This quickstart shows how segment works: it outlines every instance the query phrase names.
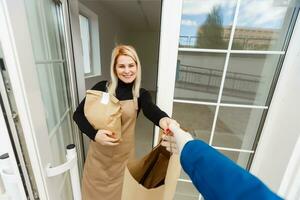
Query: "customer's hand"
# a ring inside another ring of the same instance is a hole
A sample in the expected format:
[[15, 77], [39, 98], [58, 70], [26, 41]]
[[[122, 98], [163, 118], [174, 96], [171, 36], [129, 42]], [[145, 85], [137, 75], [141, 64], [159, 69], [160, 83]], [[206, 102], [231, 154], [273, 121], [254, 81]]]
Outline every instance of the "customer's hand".
[[173, 123], [169, 124], [170, 132], [168, 135], [171, 141], [170, 141], [172, 144], [174, 140], [177, 145], [177, 151], [179, 152], [179, 156], [180, 155], [186, 143], [192, 140], [193, 140], [193, 138], [191, 134], [181, 129], [177, 124]]
[[178, 154], [179, 152], [177, 144], [175, 139], [173, 135], [170, 134], [166, 135], [168, 134], [163, 134], [162, 136], [162, 140], [161, 145], [165, 147], [166, 147], [167, 150], [172, 153]]
[[98, 131], [95, 137], [95, 141], [100, 144], [106, 146], [115, 146], [119, 144], [119, 139], [114, 138], [114, 133], [108, 130], [98, 130]]
[[170, 131], [170, 127], [169, 127], [171, 123], [179, 127], [180, 126], [177, 122], [177, 121], [168, 117], [165, 117], [161, 118], [159, 122], [159, 126], [164, 130], [164, 133], [168, 134]]

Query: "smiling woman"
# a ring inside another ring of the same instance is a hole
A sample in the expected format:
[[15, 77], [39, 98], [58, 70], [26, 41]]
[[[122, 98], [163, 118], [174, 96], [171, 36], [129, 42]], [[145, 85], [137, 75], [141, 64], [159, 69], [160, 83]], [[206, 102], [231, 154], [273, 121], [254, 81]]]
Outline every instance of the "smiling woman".
[[[84, 112], [85, 102], [85, 98], [80, 104], [74, 114], [73, 118], [80, 130], [93, 140], [90, 144], [88, 153], [84, 168], [83, 177], [83, 190], [82, 188], [83, 199], [88, 200], [98, 199], [100, 195], [107, 200], [114, 200], [121, 199], [124, 174], [125, 167], [129, 158], [134, 158], [134, 140], [136, 119], [141, 108], [145, 116], [156, 125], [165, 130], [169, 128], [169, 124], [174, 120], [168, 117], [166, 113], [161, 110], [152, 102], [150, 94], [147, 90], [140, 88], [141, 78], [141, 65], [137, 53], [133, 47], [125, 45], [119, 45], [112, 51], [111, 66], [111, 81], [102, 81], [96, 84], [92, 89], [103, 92], [109, 92], [111, 98], [119, 100], [114, 102], [120, 105], [122, 113], [121, 116], [121, 139], [115, 138], [112, 130], [101, 129], [97, 130], [87, 119]], [[97, 113], [97, 115], [106, 115], [106, 113]], [[115, 118], [111, 114], [110, 118]]]
[[131, 57], [123, 55], [122, 55], [118, 57], [117, 62], [116, 69], [116, 73], [120, 80], [121, 80], [126, 83], [131, 83], [136, 78], [137, 66], [133, 59]]

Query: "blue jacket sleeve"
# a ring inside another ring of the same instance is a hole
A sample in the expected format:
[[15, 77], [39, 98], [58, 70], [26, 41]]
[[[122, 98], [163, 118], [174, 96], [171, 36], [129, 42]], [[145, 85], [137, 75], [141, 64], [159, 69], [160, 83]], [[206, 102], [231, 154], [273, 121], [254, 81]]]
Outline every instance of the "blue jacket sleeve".
[[181, 154], [180, 159], [181, 164], [184, 170], [190, 177], [193, 183], [204, 198], [206, 200], [246, 200], [260, 199], [265, 200], [277, 200], [281, 199], [269, 189], [257, 178], [211, 147], [201, 140], [194, 140], [188, 142], [184, 147]]

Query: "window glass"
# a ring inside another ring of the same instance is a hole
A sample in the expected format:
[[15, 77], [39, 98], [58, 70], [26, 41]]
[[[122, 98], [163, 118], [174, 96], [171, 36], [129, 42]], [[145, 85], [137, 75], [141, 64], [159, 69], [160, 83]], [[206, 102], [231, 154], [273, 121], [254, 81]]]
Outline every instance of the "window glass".
[[180, 36], [179, 47], [195, 48], [216, 49], [227, 49], [231, 31], [236, 4], [236, 0], [191, 0], [187, 0], [183, 2], [183, 7], [181, 23]]
[[220, 106], [219, 110], [216, 127], [216, 129], [214, 133], [212, 145], [214, 146], [231, 148], [248, 150], [252, 150], [253, 145], [258, 129], [264, 109], [249, 108], [229, 107], [224, 107]]
[[92, 73], [91, 66], [91, 57], [90, 34], [89, 23], [89, 19], [86, 17], [82, 15], [79, 15], [80, 23], [80, 27], [81, 39], [83, 51], [83, 56], [84, 70], [85, 74], [89, 74]]
[[288, 32], [289, 25], [290, 25], [293, 12], [293, 8], [289, 4], [290, 1], [280, 0], [272, 1], [274, 0], [242, 0], [241, 3], [239, 12], [237, 20], [237, 26], [235, 30], [233, 44], [232, 49], [259, 50], [282, 50], [285, 39]]
[[176, 99], [193, 100], [211, 102], [217, 102], [219, 92], [221, 84], [222, 77], [226, 54], [222, 53], [210, 53], [188, 52], [179, 52], [176, 73], [176, 80], [174, 98]]
[[281, 58], [281, 55], [251, 54], [231, 54], [230, 56], [228, 68], [226, 74], [225, 82], [223, 90], [222, 98], [221, 102], [224, 103], [243, 104], [265, 106], [275, 73], [278, 66], [279, 59]]
[[206, 142], [209, 142], [215, 111], [215, 106], [201, 105], [194, 104], [178, 103], [174, 102], [173, 107], [173, 115], [172, 117], [177, 120], [180, 124], [181, 128], [187, 131], [193, 135], [193, 137], [203, 140]]

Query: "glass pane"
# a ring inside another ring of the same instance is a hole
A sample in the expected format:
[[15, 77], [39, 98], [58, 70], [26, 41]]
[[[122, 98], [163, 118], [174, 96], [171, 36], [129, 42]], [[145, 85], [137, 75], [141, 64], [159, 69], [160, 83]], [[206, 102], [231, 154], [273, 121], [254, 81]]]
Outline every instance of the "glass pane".
[[49, 59], [53, 60], [54, 59], [61, 59], [62, 57], [61, 51], [59, 34], [58, 27], [58, 21], [57, 8], [53, 2], [53, 0], [45, 0], [43, 6], [44, 4], [44, 7], [46, 27], [47, 32], [46, 33], [46, 37], [48, 40], [50, 51], [50, 55]]
[[224, 88], [221, 102], [226, 103], [242, 104], [259, 105], [266, 106], [266, 101], [269, 94], [270, 89], [280, 57], [280, 55], [242, 54], [231, 54], [229, 61], [229, 65], [227, 70]]
[[65, 70], [64, 69], [65, 65], [61, 63], [56, 63], [54, 64], [53, 65], [53, 78], [55, 91], [54, 98], [56, 97], [58, 104], [59, 116], [62, 117], [65, 113], [66, 111], [69, 107], [68, 97], [67, 96], [68, 94], [66, 80], [67, 82], [67, 78], [65, 74]]
[[65, 162], [66, 160], [65, 153], [66, 151], [64, 145], [63, 146], [62, 135], [60, 129], [57, 129], [51, 136], [50, 140], [52, 156], [52, 166], [56, 166], [61, 164]]
[[174, 200], [198, 200], [199, 198], [199, 194], [200, 194], [197, 190], [192, 183], [179, 181], [178, 180], [177, 185]]
[[89, 23], [89, 19], [86, 17], [82, 15], [79, 15], [80, 25], [81, 40], [82, 44], [83, 52], [84, 72], [85, 73], [91, 73], [91, 67], [90, 69], [91, 64], [90, 50], [90, 36]]
[[51, 131], [58, 122], [58, 118], [56, 112], [55, 113], [57, 104], [55, 101], [55, 96], [53, 96], [53, 79], [51, 79], [51, 65], [45, 64], [41, 64], [37, 65], [37, 70], [39, 81], [40, 89], [44, 106], [47, 124], [49, 132], [51, 132]]
[[38, 60], [46, 60], [47, 58], [47, 47], [46, 36], [42, 33], [44, 33], [44, 28], [42, 25], [42, 20], [40, 16], [41, 10], [41, 3], [42, 1], [29, 0], [25, 0], [25, 4], [27, 12], [26, 12], [28, 20], [30, 30], [31, 38], [33, 46], [33, 50], [36, 62]]
[[222, 77], [226, 54], [220, 53], [208, 53], [186, 52], [179, 52], [176, 73], [176, 80], [175, 87], [174, 98], [179, 99], [189, 100], [193, 100], [213, 102], [217, 102]]
[[182, 17], [181, 21], [180, 38], [179, 46], [182, 47], [200, 48], [213, 49], [227, 49], [230, 35], [232, 27], [233, 20], [236, 4], [236, 0], [217, 0], [213, 1], [209, 0], [184, 0], [183, 3]]
[[233, 107], [222, 107], [221, 105], [219, 112], [217, 120], [216, 128], [213, 139], [213, 146], [233, 148], [239, 149], [252, 150], [253, 142], [254, 142], [264, 109], [243, 108]]
[[71, 120], [71, 116], [70, 118], [71, 113], [70, 110], [69, 112], [63, 120], [62, 123], [61, 128], [61, 132], [63, 140], [63, 145], [65, 149], [66, 147], [66, 146], [73, 143], [72, 140], [72, 135], [70, 131], [72, 127], [71, 122], [72, 124]]
[[207, 142], [209, 141], [214, 116], [215, 112], [215, 106], [202, 105], [179, 103], [174, 102], [173, 105], [173, 113], [172, 117], [177, 120], [180, 124], [181, 128], [187, 131], [193, 135], [193, 137], [198, 138]]
[[237, 25], [234, 36], [233, 44], [232, 48], [235, 49], [260, 50], [282, 50], [284, 41], [286, 37], [291, 20], [293, 11], [293, 7], [289, 4], [294, 1], [279, 0], [275, 1], [271, 0], [243, 0], [241, 2], [239, 14], [237, 20]]
[[68, 172], [66, 175], [65, 181], [67, 182], [63, 184], [62, 185], [62, 189], [61, 187], [60, 194], [61, 200], [67, 200], [74, 199], [73, 197], [71, 185], [70, 176]]
[[219, 150], [220, 152], [230, 159], [243, 168], [246, 169], [248, 161], [250, 157], [251, 153], [240, 152]]

